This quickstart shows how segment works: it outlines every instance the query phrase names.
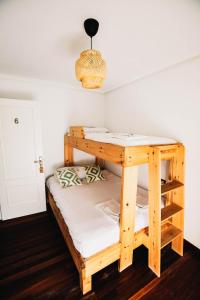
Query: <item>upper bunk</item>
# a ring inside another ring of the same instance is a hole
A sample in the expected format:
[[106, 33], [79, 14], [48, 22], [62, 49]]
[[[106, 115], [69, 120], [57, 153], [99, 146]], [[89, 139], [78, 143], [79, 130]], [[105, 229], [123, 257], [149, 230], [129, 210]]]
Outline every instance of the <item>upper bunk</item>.
[[133, 134], [116, 133], [112, 133], [103, 128], [88, 127], [80, 126], [71, 126], [70, 129], [69, 134], [65, 135], [65, 164], [68, 165], [71, 160], [69, 156], [73, 155], [72, 154], [72, 147], [77, 149], [93, 155], [100, 159], [106, 160], [126, 167], [131, 166], [142, 164], [149, 163], [149, 158], [153, 151], [155, 147], [159, 149], [161, 154], [161, 159], [168, 160], [172, 158], [177, 149], [181, 144], [173, 139], [160, 137], [150, 136], [145, 136]]

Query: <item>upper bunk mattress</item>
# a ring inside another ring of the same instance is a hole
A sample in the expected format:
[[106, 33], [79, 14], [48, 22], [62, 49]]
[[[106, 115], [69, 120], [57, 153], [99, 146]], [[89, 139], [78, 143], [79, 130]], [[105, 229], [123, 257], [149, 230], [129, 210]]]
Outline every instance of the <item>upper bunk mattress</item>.
[[89, 132], [85, 131], [85, 138], [91, 140], [98, 141], [96, 142], [108, 143], [123, 146], [125, 147], [130, 146], [134, 146], [155, 145], [177, 144], [177, 141], [173, 139], [164, 137], [150, 136], [141, 135], [135, 134], [121, 133], [101, 132]]
[[[115, 243], [119, 242], [119, 233], [120, 233], [118, 216], [114, 210], [110, 213], [109, 210], [109, 205], [117, 204], [119, 207], [120, 200], [121, 178], [108, 171], [103, 171], [106, 178], [106, 181], [98, 181], [88, 184], [84, 184], [80, 186], [74, 186], [67, 188], [62, 188], [53, 175], [47, 180], [47, 184], [52, 195], [66, 223], [73, 241], [74, 245], [83, 257], [86, 258], [110, 246]], [[140, 208], [136, 205], [136, 212], [135, 231], [137, 231], [148, 226], [148, 207], [144, 208]], [[144, 203], [147, 199], [148, 194], [146, 190], [139, 188], [138, 191], [138, 200]]]

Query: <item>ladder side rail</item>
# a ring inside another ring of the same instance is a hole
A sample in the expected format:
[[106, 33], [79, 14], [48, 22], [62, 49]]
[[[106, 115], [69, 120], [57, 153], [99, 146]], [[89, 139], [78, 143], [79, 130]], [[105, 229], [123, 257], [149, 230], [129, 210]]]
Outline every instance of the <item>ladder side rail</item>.
[[[182, 187], [172, 192], [172, 202], [182, 207], [183, 209], [183, 210], [179, 212], [179, 213], [172, 217], [172, 224], [176, 227], [182, 231], [182, 234], [172, 241], [172, 249], [180, 255], [182, 256], [183, 254], [184, 234], [184, 187], [183, 185]], [[185, 155], [185, 149], [183, 145], [178, 145], [177, 149], [173, 163], [172, 170], [173, 168], [172, 175], [172, 179], [175, 179], [179, 181], [184, 184]]]
[[161, 201], [161, 154], [158, 148], [154, 147], [153, 152], [150, 156], [149, 167], [149, 259], [148, 263], [149, 267], [158, 277], [160, 276], [161, 258]]
[[64, 166], [72, 166], [73, 164], [73, 148], [71, 144], [69, 143], [68, 136], [65, 135], [64, 138]]

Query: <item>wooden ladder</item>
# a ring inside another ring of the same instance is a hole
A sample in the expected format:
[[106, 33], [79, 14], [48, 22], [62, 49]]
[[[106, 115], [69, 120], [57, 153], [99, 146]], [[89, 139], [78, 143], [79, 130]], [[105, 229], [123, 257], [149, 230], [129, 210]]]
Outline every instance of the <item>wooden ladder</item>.
[[[149, 169], [149, 229], [148, 233], [149, 239], [149, 266], [156, 275], [160, 277], [161, 267], [161, 249], [168, 244], [172, 242], [172, 249], [180, 255], [183, 255], [183, 242], [184, 220], [184, 147], [181, 143], [176, 145], [171, 145], [154, 147], [153, 151], [150, 158]], [[161, 160], [169, 160], [169, 169], [168, 180], [165, 184], [161, 185]], [[166, 201], [166, 206], [161, 209], [161, 197], [165, 195]]]

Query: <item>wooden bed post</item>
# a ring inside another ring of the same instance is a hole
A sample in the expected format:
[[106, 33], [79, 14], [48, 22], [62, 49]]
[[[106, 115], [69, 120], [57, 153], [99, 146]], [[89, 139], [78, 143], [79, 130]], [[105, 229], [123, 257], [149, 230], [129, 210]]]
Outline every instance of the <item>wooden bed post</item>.
[[134, 234], [135, 216], [136, 203], [137, 191], [137, 186], [138, 166], [132, 166], [130, 167], [123, 167], [122, 172], [122, 187], [121, 192], [120, 215], [120, 234], [121, 250], [119, 264], [119, 270], [120, 272], [132, 264], [133, 254], [133, 238]]
[[91, 292], [92, 286], [92, 276], [86, 277], [85, 274], [85, 269], [82, 269], [81, 273], [79, 273], [80, 279], [80, 286], [82, 290], [83, 294], [85, 294], [89, 292], [90, 290]]
[[95, 159], [95, 165], [99, 165], [102, 169], [103, 167], [104, 169], [105, 161], [97, 157]]
[[68, 136], [66, 134], [64, 137], [64, 164], [65, 166], [69, 166], [73, 165], [73, 148], [69, 142], [68, 140]]
[[159, 277], [160, 277], [161, 251], [161, 159], [160, 150], [155, 147], [153, 151], [150, 155], [149, 168], [149, 255], [149, 268]]

